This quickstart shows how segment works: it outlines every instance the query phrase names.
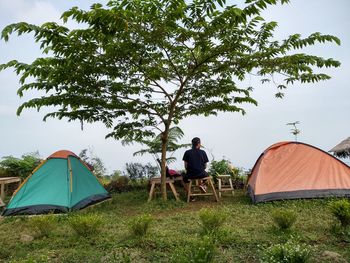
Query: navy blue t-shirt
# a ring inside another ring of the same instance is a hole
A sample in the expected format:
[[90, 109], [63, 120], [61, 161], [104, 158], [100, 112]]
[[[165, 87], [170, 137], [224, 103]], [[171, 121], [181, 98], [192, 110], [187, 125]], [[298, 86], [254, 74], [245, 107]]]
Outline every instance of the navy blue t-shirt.
[[187, 162], [187, 174], [190, 175], [195, 176], [202, 175], [205, 171], [206, 163], [209, 162], [206, 152], [200, 149], [193, 148], [189, 150], [188, 150], [184, 153], [183, 160], [183, 161]]

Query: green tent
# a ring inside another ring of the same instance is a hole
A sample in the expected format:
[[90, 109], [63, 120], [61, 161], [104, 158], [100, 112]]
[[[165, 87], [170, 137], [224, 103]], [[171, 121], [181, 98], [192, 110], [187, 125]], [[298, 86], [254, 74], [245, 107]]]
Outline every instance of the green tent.
[[56, 152], [43, 161], [22, 184], [14, 194], [12, 198], [3, 213], [4, 216], [19, 215], [27, 215], [51, 213], [64, 213], [70, 211], [81, 209], [109, 198], [110, 196], [86, 164], [77, 156], [72, 152], [63, 150]]

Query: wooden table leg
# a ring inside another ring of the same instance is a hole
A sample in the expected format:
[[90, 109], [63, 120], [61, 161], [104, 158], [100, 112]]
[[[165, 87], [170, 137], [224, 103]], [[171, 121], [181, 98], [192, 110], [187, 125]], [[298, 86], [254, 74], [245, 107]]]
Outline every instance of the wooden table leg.
[[217, 202], [219, 201], [218, 196], [216, 192], [215, 188], [213, 184], [212, 179], [209, 179], [209, 182], [211, 186], [213, 193]]
[[176, 201], [179, 201], [178, 193], [176, 191], [174, 184], [171, 182], [169, 182], [170, 187], [175, 197]]
[[230, 186], [232, 190], [232, 194], [234, 197], [234, 190], [232, 180], [230, 177], [229, 180]]
[[187, 198], [187, 202], [191, 201], [190, 200], [191, 192], [192, 184], [192, 180], [190, 180], [188, 187], [188, 193], [186, 194], [188, 194]]
[[5, 191], [4, 190], [5, 186], [2, 182], [1, 187], [1, 199], [4, 200], [5, 198]]
[[150, 202], [152, 200], [154, 193], [155, 186], [155, 182], [152, 182], [151, 187], [149, 194], [148, 202]]

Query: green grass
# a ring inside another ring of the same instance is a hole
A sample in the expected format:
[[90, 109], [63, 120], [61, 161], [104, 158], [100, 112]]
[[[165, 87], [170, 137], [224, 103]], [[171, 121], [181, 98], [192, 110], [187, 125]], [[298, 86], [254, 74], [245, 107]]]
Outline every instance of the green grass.
[[[171, 258], [177, 258], [176, 253], [194, 247], [203, 239], [199, 215], [200, 209], [205, 208], [220, 209], [224, 208], [228, 213], [228, 217], [223, 226], [222, 235], [215, 244], [215, 257], [214, 262], [259, 262], [262, 250], [272, 245], [285, 242], [292, 236], [297, 236], [301, 243], [311, 246], [312, 250], [311, 262], [327, 262], [322, 255], [325, 250], [339, 253], [343, 258], [350, 262], [350, 233], [343, 235], [336, 235], [332, 229], [334, 221], [328, 206], [329, 200], [296, 200], [276, 202], [255, 205], [251, 204], [250, 199], [238, 190], [234, 197], [230, 196], [224, 197], [220, 203], [213, 202], [211, 198], [201, 199], [192, 203], [178, 202], [171, 200], [164, 202], [157, 200], [147, 203], [147, 191], [126, 193], [114, 195], [111, 201], [80, 211], [79, 214], [97, 214], [101, 216], [104, 222], [98, 234], [90, 237], [81, 237], [76, 235], [69, 224], [70, 215], [59, 215], [55, 221], [55, 226], [48, 237], [35, 237], [33, 241], [27, 242], [21, 240], [22, 235], [34, 235], [30, 222], [31, 218], [25, 217], [0, 218], [0, 262], [171, 262]], [[297, 221], [290, 232], [280, 231], [274, 227], [271, 217], [272, 211], [283, 208], [294, 211], [297, 215]], [[153, 219], [148, 235], [141, 239], [131, 234], [127, 224], [131, 217], [150, 213]]]

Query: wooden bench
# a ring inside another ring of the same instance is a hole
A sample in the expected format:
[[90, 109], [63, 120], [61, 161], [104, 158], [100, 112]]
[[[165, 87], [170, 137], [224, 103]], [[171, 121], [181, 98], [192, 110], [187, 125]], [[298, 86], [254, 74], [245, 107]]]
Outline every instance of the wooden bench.
[[[187, 196], [187, 202], [189, 202], [191, 197], [198, 196], [214, 196], [214, 197], [217, 203], [219, 200], [211, 177], [204, 177], [206, 178], [198, 179], [189, 179], [188, 193]], [[199, 184], [198, 182], [199, 180], [203, 180], [203, 181], [207, 182], [207, 183], [209, 187], [207, 188], [211, 188], [211, 192], [202, 193], [199, 188]]]
[[[148, 202], [150, 202], [153, 198], [155, 194], [155, 189], [157, 185], [161, 186], [161, 178], [159, 177], [155, 177], [157, 178], [153, 178], [150, 180], [151, 186], [151, 188], [149, 194]], [[174, 181], [177, 180], [181, 180], [182, 182], [182, 178], [176, 179], [166, 178], [166, 186], [167, 184], [170, 188], [177, 202], [178, 200], [179, 202], [179, 195], [176, 191], [176, 189], [174, 185]]]
[[226, 192], [228, 191], [232, 192], [232, 195], [234, 195], [234, 190], [232, 180], [230, 175], [219, 175], [217, 176], [218, 182], [218, 188], [219, 196], [220, 198], [222, 196], [222, 192]]
[[3, 201], [5, 198], [5, 186], [6, 184], [15, 183], [21, 184], [21, 178], [17, 177], [2, 177], [4, 178], [0, 178], [0, 206], [4, 206], [5, 205]]

